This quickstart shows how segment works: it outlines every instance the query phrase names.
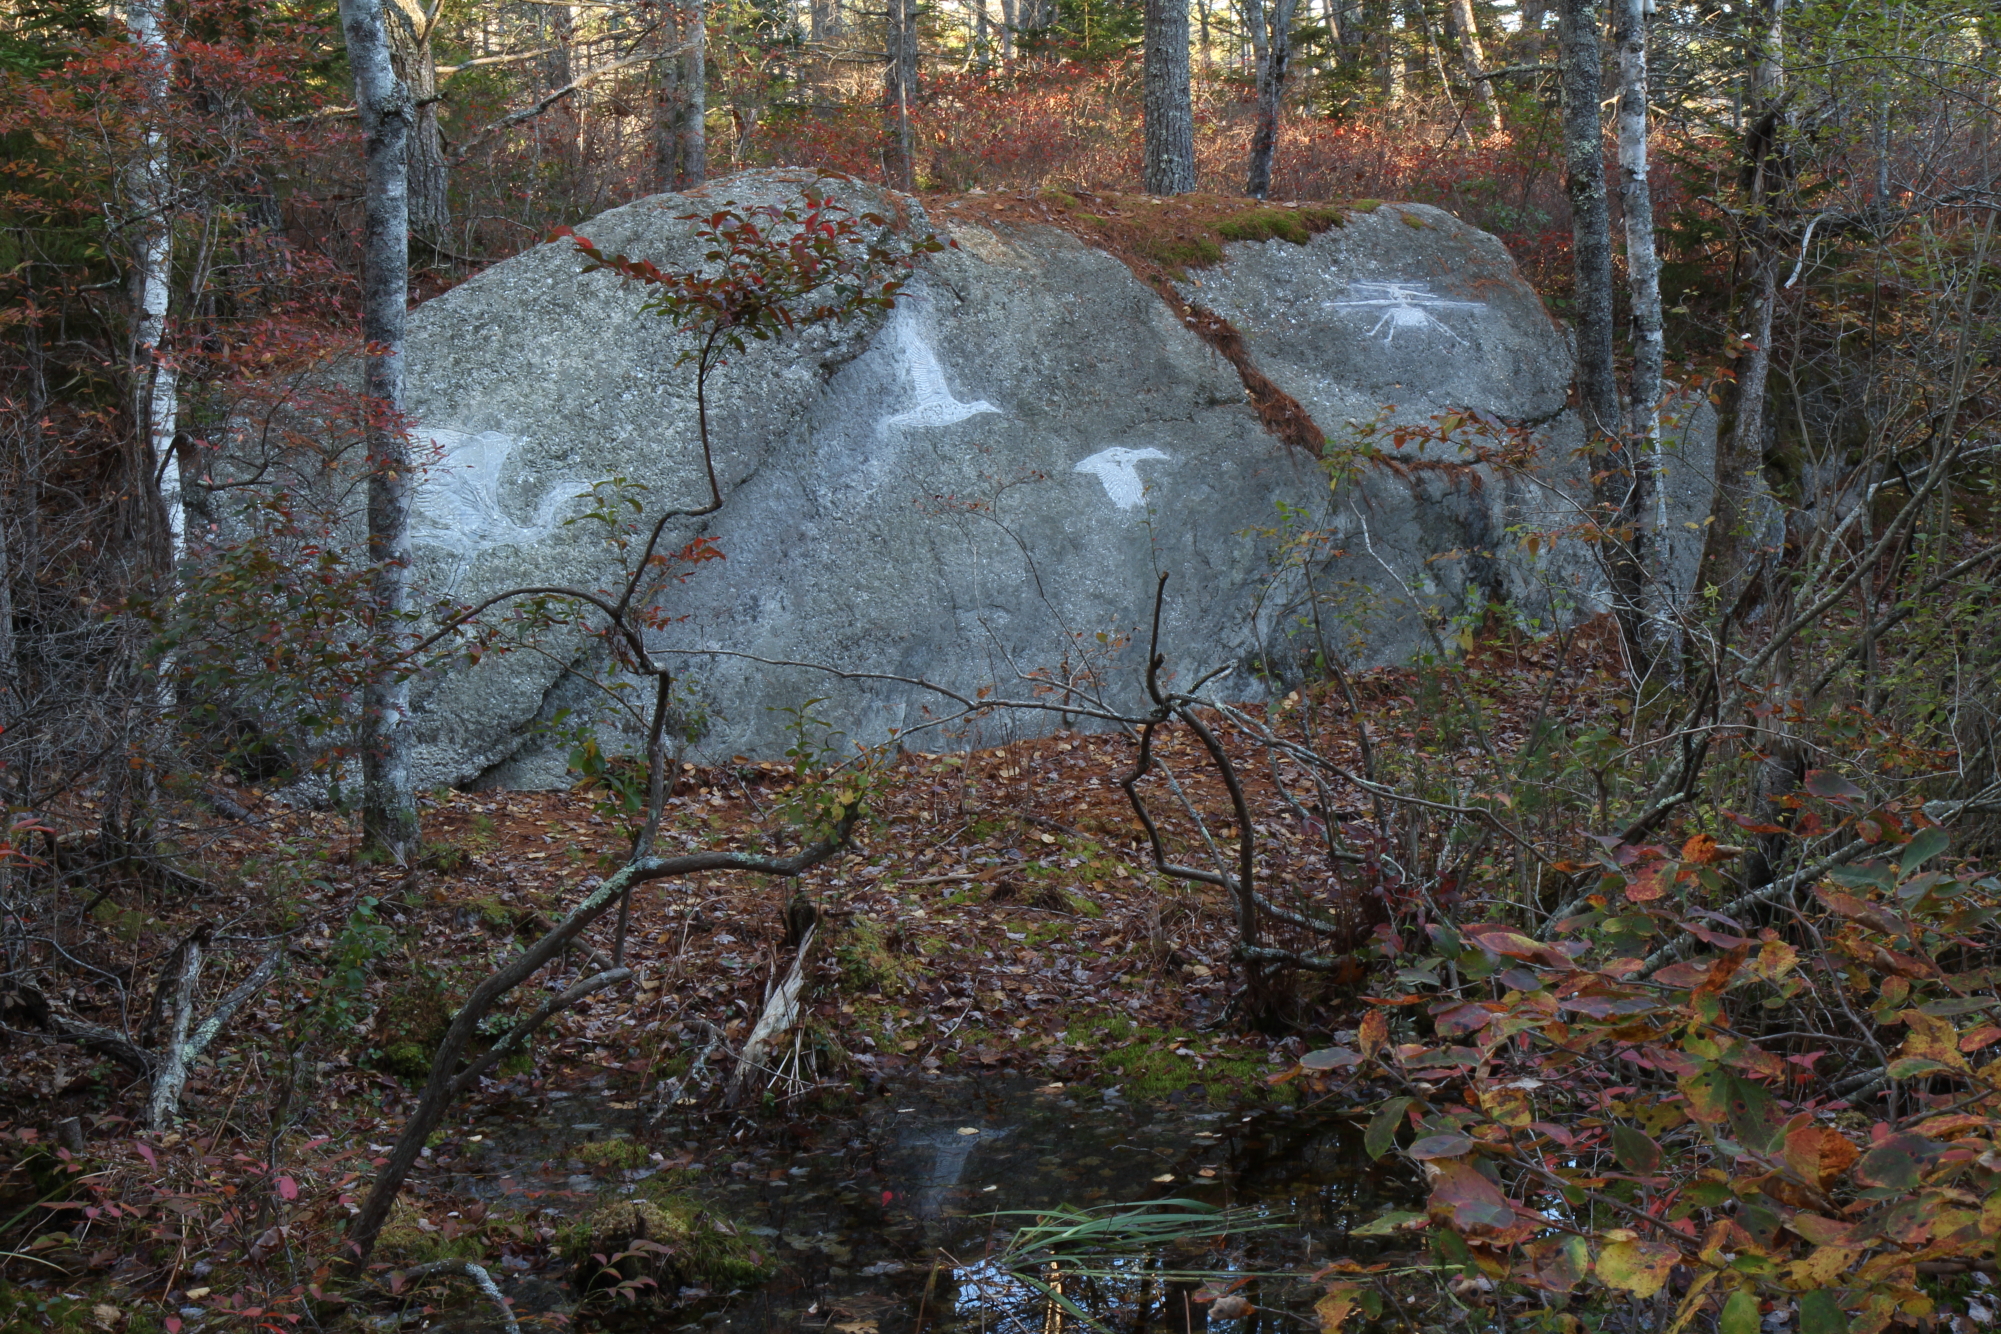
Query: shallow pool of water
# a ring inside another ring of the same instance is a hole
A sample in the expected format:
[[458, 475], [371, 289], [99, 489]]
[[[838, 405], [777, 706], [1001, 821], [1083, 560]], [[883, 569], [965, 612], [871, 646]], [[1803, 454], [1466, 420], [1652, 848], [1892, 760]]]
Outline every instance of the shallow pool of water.
[[[1348, 1230], [1413, 1197], [1412, 1186], [1369, 1163], [1353, 1120], [1312, 1110], [1216, 1111], [1201, 1103], [1136, 1105], [1009, 1076], [941, 1076], [873, 1100], [854, 1118], [799, 1123], [774, 1143], [746, 1133], [735, 1150], [715, 1144], [715, 1124], [642, 1130], [639, 1112], [581, 1096], [549, 1103], [545, 1116], [495, 1132], [499, 1153], [466, 1185], [488, 1194], [528, 1190], [573, 1214], [630, 1184], [576, 1173], [563, 1146], [618, 1133], [703, 1148], [696, 1192], [749, 1232], [779, 1265], [775, 1279], [755, 1291], [696, 1298], [680, 1310], [653, 1314], [635, 1327], [744, 1332], [832, 1328], [836, 1334], [1046, 1334], [1047, 1300], [992, 1263], [995, 1251], [1021, 1220], [1003, 1212], [1180, 1198], [1245, 1209], [1278, 1226], [1123, 1263], [1124, 1277], [1070, 1280], [1065, 1291], [1115, 1327], [1183, 1329], [1188, 1283], [1170, 1292], [1148, 1272], [1155, 1266], [1265, 1274], [1308, 1271], [1349, 1251]], [[1244, 1292], [1264, 1310], [1306, 1314], [1319, 1290], [1297, 1281], [1265, 1279]], [[548, 1282], [526, 1274], [514, 1280], [526, 1306], [547, 1304]]]

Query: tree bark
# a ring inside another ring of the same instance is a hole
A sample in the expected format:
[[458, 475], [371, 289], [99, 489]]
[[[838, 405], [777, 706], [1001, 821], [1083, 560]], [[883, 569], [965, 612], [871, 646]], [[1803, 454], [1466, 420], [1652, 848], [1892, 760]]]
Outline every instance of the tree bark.
[[916, 0], [889, 0], [886, 36], [884, 91], [885, 151], [885, 181], [894, 188], [909, 191], [915, 189], [915, 166], [911, 108], [917, 94], [918, 65]]
[[675, 109], [675, 159], [674, 188], [687, 189], [703, 184], [707, 177], [706, 114], [706, 0], [684, 0], [679, 28], [681, 40], [688, 48], [675, 62], [678, 97]]
[[1479, 105], [1481, 116], [1490, 134], [1499, 134], [1503, 127], [1499, 104], [1492, 81], [1484, 78], [1486, 59], [1471, 0], [1448, 0], [1445, 13], [1449, 34], [1455, 42], [1463, 75], [1470, 93]]
[[428, 10], [417, 0], [393, 0], [397, 15], [386, 22], [396, 74], [410, 93], [416, 111], [407, 153], [408, 167], [409, 226], [419, 234], [441, 241], [450, 222], [448, 195], [449, 172], [439, 120], [438, 76], [433, 41], [441, 0], [434, 2]]
[[1577, 384], [1586, 433], [1596, 454], [1594, 499], [1602, 534], [1599, 550], [1605, 562], [1613, 609], [1635, 659], [1641, 652], [1641, 578], [1632, 536], [1637, 518], [1636, 470], [1627, 450], [1614, 361], [1614, 302], [1608, 195], [1603, 153], [1602, 98], [1603, 65], [1595, 0], [1561, 0], [1559, 37], [1567, 195], [1572, 209], [1573, 261]]
[[1171, 195], [1192, 192], [1196, 185], [1194, 156], [1190, 56], [1190, 27], [1187, 0], [1146, 0], [1144, 15], [1144, 191], [1151, 195]]
[[1780, 261], [1772, 231], [1774, 196], [1783, 188], [1785, 120], [1781, 72], [1784, 0], [1767, 0], [1765, 25], [1756, 35], [1745, 90], [1748, 111], [1743, 170], [1744, 219], [1740, 242], [1749, 276], [1749, 294], [1734, 325], [1745, 335], [1737, 356], [1733, 417], [1719, 439], [1717, 503], [1704, 551], [1702, 582], [1717, 587], [1727, 615], [1739, 621], [1754, 612], [1766, 595], [1761, 574], [1764, 558], [1759, 551], [1766, 429], [1765, 412]]
[[1613, 288], [1607, 188], [1603, 155], [1601, 106], [1602, 62], [1595, 0], [1562, 0], [1560, 27], [1566, 189], [1572, 212], [1578, 385], [1589, 428], [1598, 434], [1617, 435], [1620, 423], [1613, 351]]
[[1250, 151], [1245, 194], [1261, 200], [1269, 195], [1279, 122], [1290, 51], [1290, 37], [1297, 0], [1245, 0], [1245, 13], [1251, 28], [1257, 75], [1257, 113]]
[[1384, 106], [1392, 107], [1402, 104], [1405, 90], [1403, 55], [1394, 29], [1392, 0], [1362, 0], [1364, 20], [1369, 30], [1376, 65], [1378, 93]]
[[130, 202], [132, 335], [129, 359], [132, 377], [131, 408], [146, 459], [152, 491], [158, 495], [166, 531], [168, 561], [177, 561], [185, 549], [186, 519], [180, 463], [175, 448], [178, 413], [177, 370], [165, 354], [172, 260], [172, 188], [164, 123], [174, 59], [162, 29], [164, 0], [130, 0], [126, 8], [127, 30], [145, 58], [139, 81], [144, 104], [139, 158], [126, 172]]
[[[403, 360], [408, 287], [407, 148], [415, 118], [409, 92], [395, 76], [381, 0], [339, 0], [342, 23], [364, 138], [366, 169], [363, 248], [362, 323], [369, 470], [367, 494], [368, 555], [375, 570], [370, 599], [379, 643], [397, 643], [408, 612], [412, 454], [402, 411]], [[402, 862], [417, 842], [417, 821], [408, 763], [409, 679], [399, 665], [376, 668], [365, 685], [360, 735], [364, 842]]]
[[1663, 390], [1664, 332], [1650, 187], [1646, 0], [1614, 0], [1615, 35], [1620, 79], [1617, 119], [1621, 194], [1626, 249], [1628, 290], [1632, 327], [1632, 362], [1629, 385], [1628, 454], [1647, 460], [1641, 492], [1648, 521], [1640, 555], [1644, 583], [1645, 645], [1652, 662], [1677, 675], [1681, 656], [1680, 616], [1667, 575], [1671, 572], [1674, 545], [1682, 538], [1670, 526], [1667, 503], [1669, 484], [1659, 411]]

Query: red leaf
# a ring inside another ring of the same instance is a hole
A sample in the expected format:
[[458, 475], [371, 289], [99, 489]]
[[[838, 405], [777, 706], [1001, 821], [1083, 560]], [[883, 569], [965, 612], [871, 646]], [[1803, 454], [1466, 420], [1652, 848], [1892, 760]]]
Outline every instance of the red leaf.
[[152, 1147], [142, 1141], [134, 1141], [135, 1152], [140, 1156], [152, 1167], [157, 1169], [158, 1165], [156, 1154]]
[[1737, 826], [1748, 832], [1760, 834], [1782, 834], [1788, 832], [1783, 826], [1762, 822], [1733, 812], [1725, 811], [1724, 816]]
[[282, 1199], [289, 1201], [296, 1200], [299, 1196], [299, 1189], [294, 1179], [289, 1176], [280, 1176], [277, 1181], [277, 1189]]

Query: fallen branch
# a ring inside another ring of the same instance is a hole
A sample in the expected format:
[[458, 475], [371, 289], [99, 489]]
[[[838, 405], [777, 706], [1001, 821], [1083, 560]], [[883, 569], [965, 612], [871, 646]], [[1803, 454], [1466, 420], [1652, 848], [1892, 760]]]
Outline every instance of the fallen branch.
[[225, 995], [206, 1019], [188, 1033], [187, 1024], [194, 975], [199, 963], [199, 945], [191, 945], [183, 972], [183, 984], [178, 990], [174, 1038], [154, 1084], [148, 1110], [148, 1124], [155, 1129], [163, 1129], [178, 1112], [178, 1101], [186, 1082], [189, 1066], [224, 1029], [239, 1008], [269, 982], [283, 956], [285, 943], [281, 940], [242, 983]]
[[740, 1053], [725, 1096], [728, 1105], [737, 1106], [744, 1102], [751, 1073], [765, 1069], [767, 1056], [778, 1039], [791, 1030], [798, 1020], [804, 984], [804, 968], [818, 931], [817, 921], [802, 938], [788, 973], [771, 994]]
[[628, 980], [633, 971], [622, 967], [608, 970], [578, 982], [557, 995], [550, 998], [525, 1020], [513, 1027], [483, 1055], [461, 1072], [452, 1086], [452, 1094], [456, 1096], [470, 1089], [484, 1072], [516, 1050], [524, 1048], [535, 1032], [552, 1017], [590, 995]]
[[[591, 890], [554, 928], [477, 985], [453, 1019], [435, 1053], [428, 1081], [348, 1232], [349, 1260], [358, 1266], [365, 1265], [395, 1199], [432, 1130], [461, 1089], [459, 1063], [481, 1021], [501, 997], [519, 987], [573, 945], [584, 930], [619, 904], [627, 892], [639, 884], [714, 870], [734, 870], [792, 878], [845, 848], [859, 811], [849, 811], [829, 835], [787, 859], [726, 851], [707, 851], [671, 857], [642, 856], [631, 861]], [[607, 984], [608, 972], [579, 985]]]
[[394, 1271], [388, 1276], [393, 1281], [412, 1282], [442, 1274], [458, 1274], [471, 1279], [481, 1292], [491, 1300], [499, 1311], [503, 1329], [509, 1334], [520, 1334], [520, 1328], [507, 1297], [502, 1293], [486, 1269], [469, 1259], [447, 1259], [420, 1264], [405, 1270]]

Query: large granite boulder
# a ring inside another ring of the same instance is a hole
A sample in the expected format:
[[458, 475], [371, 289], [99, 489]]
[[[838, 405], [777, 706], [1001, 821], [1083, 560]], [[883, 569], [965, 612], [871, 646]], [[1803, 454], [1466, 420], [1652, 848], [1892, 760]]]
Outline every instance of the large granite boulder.
[[[1266, 432], [1236, 365], [1120, 260], [1052, 226], [976, 219], [898, 199], [913, 223], [956, 243], [925, 261], [891, 315], [755, 347], [711, 382], [711, 412], [725, 505], [669, 534], [674, 545], [708, 535], [725, 554], [674, 590], [658, 651], [679, 661], [708, 756], [775, 754], [787, 745], [788, 710], [817, 697], [816, 712], [859, 741], [920, 727], [941, 713], [937, 696], [880, 676], [926, 678], [971, 696], [987, 685], [1025, 696], [1024, 674], [1101, 672], [1107, 698], [1131, 706], [1157, 574], [1170, 574], [1161, 642], [1178, 683], [1231, 664], [1217, 691], [1254, 700], [1288, 677], [1318, 644], [1364, 664], [1406, 658], [1453, 617], [1489, 607], [1546, 626], [1601, 607], [1603, 582], [1586, 544], [1540, 536], [1572, 525], [1589, 499], [1581, 431], [1568, 408], [1568, 343], [1496, 240], [1430, 207], [1388, 204], [1357, 210], [1302, 244], [1283, 239], [1228, 245], [1221, 263], [1187, 271], [1179, 293], [1234, 325], [1249, 363], [1307, 410], [1327, 437], [1328, 463]], [[613, 568], [573, 497], [605, 477], [637, 479], [660, 507], [702, 496], [691, 370], [676, 367], [677, 339], [628, 284], [583, 266], [568, 244], [542, 244], [418, 308], [411, 319], [407, 404], [443, 457], [423, 486], [417, 532], [421, 579], [465, 599], [517, 584], [606, 584]], [[563, 781], [562, 753], [534, 729], [561, 709], [595, 710], [594, 656], [581, 640], [495, 657], [418, 692], [419, 782], [539, 786]], [[608, 212], [580, 229], [604, 248], [684, 269], [701, 261], [683, 214], [794, 197], [811, 176], [774, 170], [729, 177], [691, 196], [660, 195]], [[1523, 428], [1535, 454], [1526, 468], [1473, 463], [1458, 445], [1391, 441], [1383, 424], [1414, 426], [1453, 411]], [[1057, 719], [1013, 716], [909, 743], [928, 750], [1055, 727]], [[1682, 486], [1673, 522], [1700, 521], [1708, 495]], [[842, 184], [856, 211], [887, 206], [879, 191]], [[1693, 412], [1688, 451], [1699, 474], [1706, 417]], [[1365, 437], [1386, 457], [1356, 458]]]

